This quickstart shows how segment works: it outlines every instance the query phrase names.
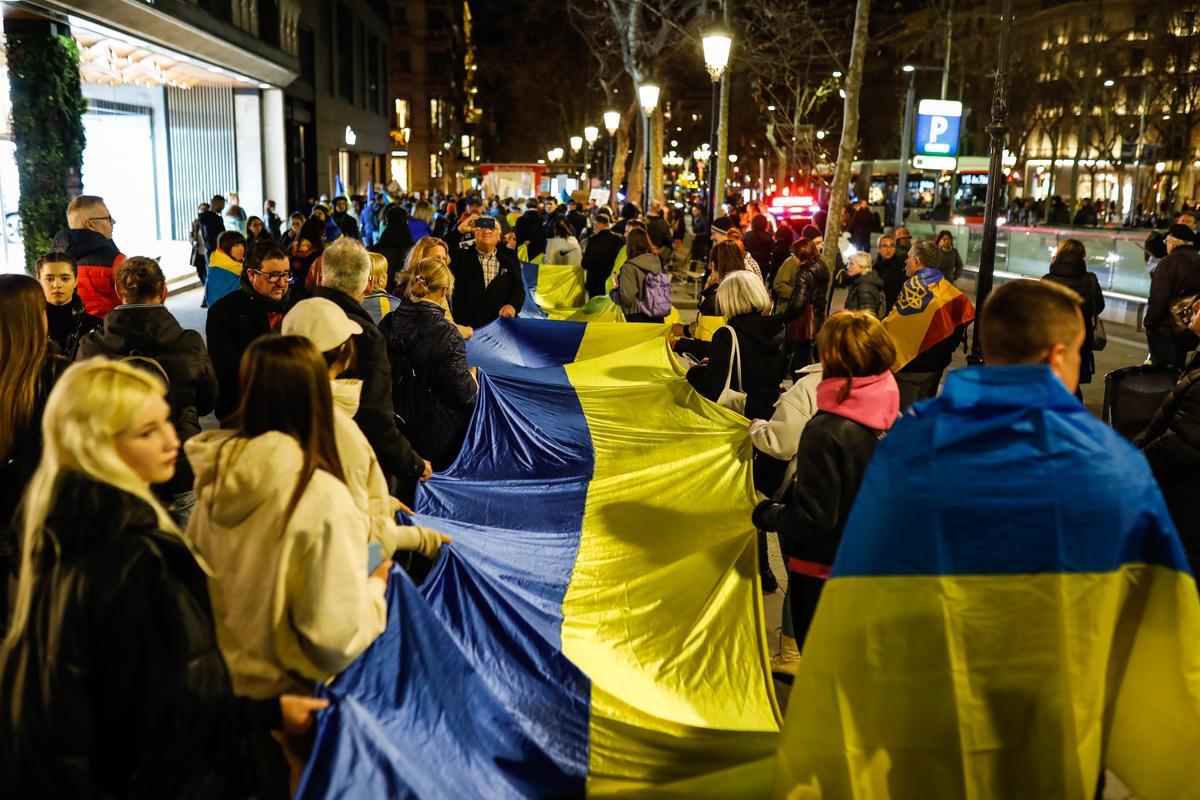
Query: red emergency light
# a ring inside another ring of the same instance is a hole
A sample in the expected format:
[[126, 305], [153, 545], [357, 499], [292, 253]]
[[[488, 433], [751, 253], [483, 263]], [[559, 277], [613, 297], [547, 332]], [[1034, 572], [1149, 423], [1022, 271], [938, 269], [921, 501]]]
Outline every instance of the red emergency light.
[[770, 206], [777, 208], [810, 207], [815, 205], [815, 201], [812, 197], [804, 196], [777, 196], [771, 200]]

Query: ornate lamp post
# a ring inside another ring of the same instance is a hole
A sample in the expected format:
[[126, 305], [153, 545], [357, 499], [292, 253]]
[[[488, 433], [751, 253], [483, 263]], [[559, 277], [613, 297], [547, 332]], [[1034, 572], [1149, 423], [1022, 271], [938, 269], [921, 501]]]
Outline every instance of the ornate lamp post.
[[[1008, 80], [1011, 30], [1013, 17], [1012, 0], [1003, 0], [998, 60], [991, 111], [991, 121], [987, 128], [990, 140], [990, 153], [984, 224], [981, 246], [976, 299], [978, 309], [982, 309], [993, 285], [998, 217], [1007, 191], [1007, 183], [1002, 175], [1003, 159], [1008, 122]], [[983, 363], [978, 316], [973, 327], [972, 349], [968, 359], [969, 364], [979, 365]]]
[[[717, 142], [718, 123], [720, 115], [720, 82], [728, 64], [732, 41], [732, 34], [724, 27], [716, 26], [707, 31], [702, 38], [702, 42], [706, 69], [712, 81], [712, 113], [710, 121], [710, 142]], [[714, 169], [710, 172], [706, 188], [708, 194], [707, 221], [710, 228], [713, 220], [716, 199], [715, 174], [718, 170]]]
[[599, 132], [597, 126], [586, 126], [584, 129], [584, 139], [587, 145], [587, 149], [585, 153], [585, 179], [588, 184], [588, 188], [590, 191], [590, 174], [592, 149], [598, 138]]
[[615, 208], [616, 188], [613, 184], [613, 180], [615, 169], [615, 135], [620, 125], [621, 119], [621, 115], [618, 111], [612, 110], [607, 110], [603, 116], [604, 124], [610, 138], [609, 169], [609, 179], [610, 189], [609, 204]]
[[642, 210], [643, 214], [647, 213], [651, 195], [650, 182], [651, 174], [650, 151], [650, 119], [658, 104], [660, 93], [660, 87], [653, 83], [644, 83], [638, 87], [639, 101], [642, 112], [644, 140], [644, 157], [645, 177]]

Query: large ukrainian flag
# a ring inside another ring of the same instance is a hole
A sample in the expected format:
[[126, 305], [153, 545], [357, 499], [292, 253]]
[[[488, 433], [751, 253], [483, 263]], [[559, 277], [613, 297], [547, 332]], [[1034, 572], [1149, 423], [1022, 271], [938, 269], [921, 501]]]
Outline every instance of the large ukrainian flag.
[[884, 326], [895, 344], [897, 354], [892, 371], [897, 371], [926, 350], [950, 336], [958, 327], [974, 319], [975, 311], [969, 299], [946, 279], [940, 271], [925, 267], [904, 282], [895, 306], [883, 321]]
[[1142, 456], [1077, 402], [1047, 367], [968, 368], [950, 373], [944, 393], [900, 420], [875, 451], [806, 641], [777, 763], [776, 796], [792, 798], [1052, 798], [1092, 800], [1105, 767], [1114, 771], [1141, 800], [1179, 800], [1200, 796], [1200, 599], [1161, 495]]
[[469, 344], [469, 357], [480, 369], [480, 397], [463, 452], [452, 468], [421, 487], [417, 520], [454, 536], [419, 590], [395, 574], [388, 631], [327, 691], [338, 701], [320, 720], [315, 749], [299, 797], [503, 798], [608, 795], [741, 797], [768, 793], [780, 719], [771, 686], [750, 514], [754, 503], [746, 420], [696, 395], [666, 347], [664, 325], [594, 324], [517, 319], [479, 329]]

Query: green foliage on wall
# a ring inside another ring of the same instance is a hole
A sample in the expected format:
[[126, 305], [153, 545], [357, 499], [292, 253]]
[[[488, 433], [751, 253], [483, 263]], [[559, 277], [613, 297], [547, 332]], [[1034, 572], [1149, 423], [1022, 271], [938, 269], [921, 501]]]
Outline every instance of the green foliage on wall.
[[6, 36], [14, 142], [20, 189], [19, 206], [27, 272], [33, 275], [36, 258], [49, 250], [55, 233], [65, 227], [69, 185], [79, 185], [85, 139], [83, 120], [86, 102], [82, 96], [77, 45], [72, 38], [54, 33], [47, 24], [44, 30], [22, 30], [11, 32]]

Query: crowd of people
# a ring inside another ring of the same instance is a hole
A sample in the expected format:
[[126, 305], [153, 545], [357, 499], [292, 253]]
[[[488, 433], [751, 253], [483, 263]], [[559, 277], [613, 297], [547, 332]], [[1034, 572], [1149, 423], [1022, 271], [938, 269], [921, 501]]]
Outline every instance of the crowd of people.
[[[166, 281], [157, 260], [122, 254], [113, 239], [115, 221], [100, 197], [79, 196], [69, 204], [66, 227], [31, 276], [0, 275], [0, 567], [9, 591], [1, 592], [0, 764], [17, 794], [286, 796], [297, 775], [320, 701], [307, 695], [361, 654], [386, 626], [384, 591], [394, 562], [419, 572], [448, 537], [405, 522], [419, 484], [455, 462], [478, 400], [478, 375], [467, 363], [466, 342], [484, 325], [517, 315], [526, 301], [521, 260], [580, 266], [588, 296], [610, 298], [631, 322], [661, 323], [672, 313], [671, 264], [698, 215], [625, 204], [620, 211], [553, 200], [387, 198], [374, 191], [368, 201], [317, 203], [283, 222], [273, 211], [227, 229], [224, 197], [200, 206], [193, 232], [193, 264], [205, 284], [206, 334], [184, 329], [166, 307]], [[918, 242], [902, 227], [842, 260], [817, 225], [777, 222], [757, 208], [732, 206], [703, 231], [698, 318], [665, 334], [697, 393], [746, 417], [752, 442], [760, 571], [764, 592], [778, 588], [766, 557], [767, 533], [779, 534], [788, 576], [784, 637], [771, 666], [784, 678], [793, 673], [873, 452], [901, 417], [973, 414], [996, 420], [995, 444], [1029, 436], [1015, 408], [1032, 396], [1087, 442], [1107, 442], [1100, 421], [1079, 414], [1079, 384], [1092, 378], [1104, 298], [1079, 239], [1063, 240], [1043, 281], [1010, 281], [992, 293], [979, 321], [991, 393], [947, 380], [947, 400], [932, 402], [975, 311], [956, 284], [964, 266], [949, 231]], [[1153, 362], [1183, 372], [1178, 386], [1140, 440], [1194, 568], [1200, 567], [1200, 338], [1200, 266], [1193, 218], [1180, 217], [1167, 232], [1145, 319]], [[954, 475], [956, 491], [985, 491], [986, 476]], [[1070, 504], [1073, 499], [1050, 492], [1027, 503]], [[833, 287], [845, 287], [844, 309], [833, 310]]]

